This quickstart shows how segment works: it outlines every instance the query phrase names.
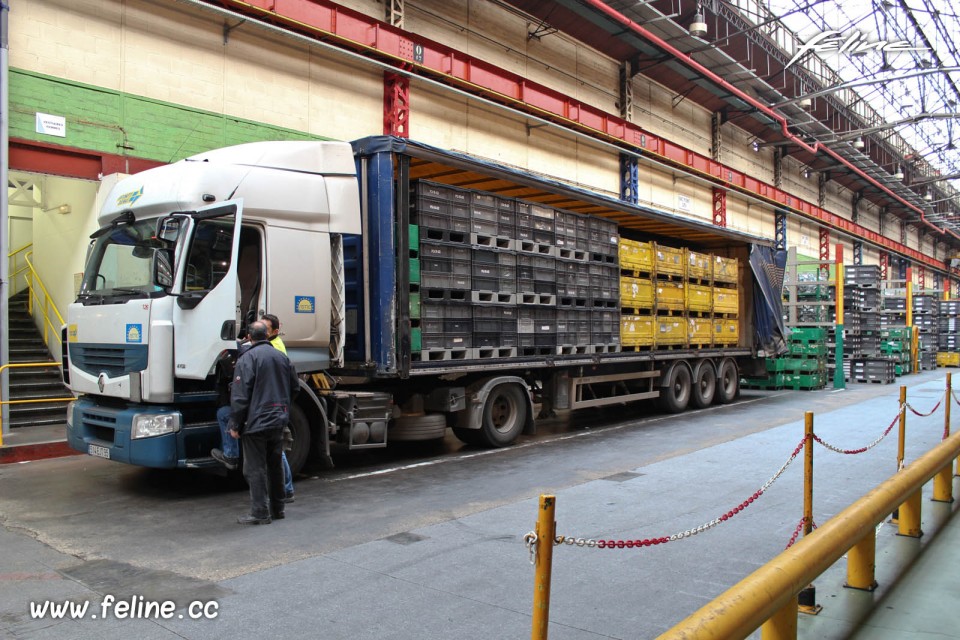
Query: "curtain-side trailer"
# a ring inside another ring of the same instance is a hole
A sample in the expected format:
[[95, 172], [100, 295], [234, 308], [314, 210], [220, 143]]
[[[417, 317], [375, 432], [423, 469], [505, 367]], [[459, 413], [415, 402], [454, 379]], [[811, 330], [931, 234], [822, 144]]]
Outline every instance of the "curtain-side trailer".
[[449, 427], [466, 443], [504, 447], [535, 428], [536, 414], [655, 398], [668, 412], [730, 401], [737, 395], [740, 371], [763, 356], [756, 325], [777, 321], [777, 311], [764, 304], [765, 269], [751, 266], [753, 252], [770, 244], [756, 237], [590, 192], [524, 171], [407, 140], [378, 136], [353, 142], [268, 142], [216, 150], [122, 180], [104, 200], [77, 302], [70, 306], [64, 333], [64, 376], [79, 398], [68, 413], [68, 442], [78, 450], [128, 463], [156, 467], [202, 467], [215, 465], [208, 452], [220, 442], [214, 415], [222, 366], [250, 321], [265, 312], [280, 316], [287, 350], [301, 377], [301, 390], [290, 416], [296, 444], [288, 459], [296, 471], [314, 454], [329, 463], [332, 448], [381, 448], [391, 441], [439, 439]]

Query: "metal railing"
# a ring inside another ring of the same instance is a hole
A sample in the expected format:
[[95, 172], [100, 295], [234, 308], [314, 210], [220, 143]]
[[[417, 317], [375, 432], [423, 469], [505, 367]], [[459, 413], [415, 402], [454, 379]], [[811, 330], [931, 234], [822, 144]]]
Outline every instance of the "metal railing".
[[[8, 290], [13, 295], [19, 291], [16, 286], [16, 280], [18, 276], [27, 272], [29, 267], [24, 264], [18, 268], [17, 264], [18, 260], [18, 255], [33, 248], [33, 243], [29, 243], [19, 248], [8, 253], [9, 269], [9, 280], [11, 284]], [[24, 276], [24, 286], [28, 286], [29, 284], [26, 276]]]
[[[23, 256], [28, 268], [28, 311], [32, 316], [34, 298], [42, 305], [43, 321], [43, 341], [50, 350], [48, 338], [48, 327], [57, 341], [60, 337], [60, 327], [64, 324], [64, 320], [56, 305], [33, 266], [31, 260], [32, 250]], [[60, 324], [53, 325], [50, 315], [51, 310]], [[37, 293], [38, 287], [43, 295], [42, 300]]]
[[[29, 399], [17, 400], [6, 400], [0, 397], [0, 408], [6, 405], [23, 404], [36, 404], [50, 402], [57, 402], [72, 401], [77, 398], [71, 397]], [[62, 367], [60, 362], [43, 362], [41, 363], [11, 363], [0, 365], [0, 377], [9, 369], [22, 368]], [[0, 411], [0, 446], [3, 446], [3, 435], [4, 431], [2, 419], [2, 411]]]

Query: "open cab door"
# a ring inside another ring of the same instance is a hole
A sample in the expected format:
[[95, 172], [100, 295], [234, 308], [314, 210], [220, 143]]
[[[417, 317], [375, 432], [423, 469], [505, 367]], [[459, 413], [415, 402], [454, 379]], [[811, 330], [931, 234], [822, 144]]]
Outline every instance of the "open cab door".
[[242, 199], [221, 202], [188, 213], [186, 241], [181, 245], [180, 264], [171, 292], [176, 298], [172, 313], [174, 332], [174, 365], [176, 377], [199, 380], [206, 379], [221, 352], [237, 348], [239, 290], [237, 274], [242, 211]]

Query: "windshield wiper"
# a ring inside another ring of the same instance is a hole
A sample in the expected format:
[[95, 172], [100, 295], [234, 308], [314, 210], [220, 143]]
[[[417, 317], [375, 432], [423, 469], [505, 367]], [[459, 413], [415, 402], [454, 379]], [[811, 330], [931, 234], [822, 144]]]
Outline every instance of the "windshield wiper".
[[118, 287], [114, 287], [110, 290], [113, 292], [125, 293], [134, 294], [140, 294], [147, 295], [147, 292], [142, 289]]

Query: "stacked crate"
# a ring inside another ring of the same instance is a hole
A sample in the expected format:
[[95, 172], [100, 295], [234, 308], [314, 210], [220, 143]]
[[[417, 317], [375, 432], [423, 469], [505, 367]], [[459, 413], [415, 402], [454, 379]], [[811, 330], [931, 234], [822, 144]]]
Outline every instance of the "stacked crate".
[[936, 368], [936, 357], [939, 342], [939, 301], [936, 296], [928, 294], [922, 294], [913, 296], [913, 321], [919, 335], [918, 356], [920, 370], [932, 370]]
[[827, 382], [827, 361], [826, 330], [821, 327], [798, 327], [791, 330], [787, 354], [776, 358], [767, 358], [766, 365], [768, 374], [766, 378], [745, 378], [742, 382], [743, 386], [751, 388], [769, 389], [817, 390], [823, 388]]
[[620, 320], [620, 338], [623, 349], [637, 351], [668, 348], [705, 348], [739, 344], [739, 317], [738, 260], [670, 246], [620, 238], [620, 305], [622, 313]]
[[938, 366], [960, 366], [960, 300], [940, 300], [939, 309], [938, 330], [939, 328], [937, 362]]
[[620, 290], [619, 241], [618, 228], [615, 222], [601, 218], [588, 217], [586, 228], [588, 236], [586, 247], [588, 257], [591, 298], [591, 339], [590, 350], [594, 353], [607, 353], [620, 351]]
[[895, 376], [899, 376], [910, 372], [911, 329], [902, 326], [886, 328], [881, 331], [881, 354], [893, 362]]
[[880, 267], [876, 265], [844, 265], [844, 364], [846, 378], [861, 382], [870, 382], [893, 383], [895, 375], [894, 362], [881, 352], [881, 308], [882, 300]]
[[410, 261], [410, 284], [411, 350], [414, 359], [431, 360], [460, 360], [472, 357], [473, 338], [470, 299], [472, 288], [471, 224], [471, 192], [420, 180], [413, 193], [409, 239]]

